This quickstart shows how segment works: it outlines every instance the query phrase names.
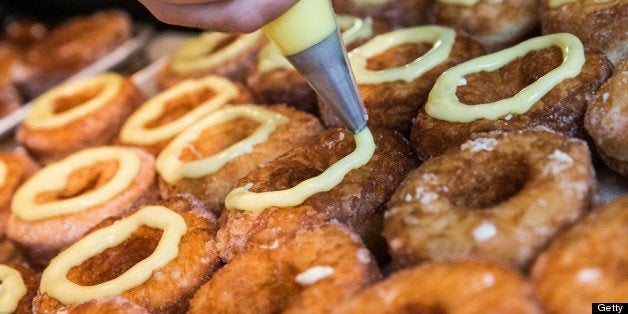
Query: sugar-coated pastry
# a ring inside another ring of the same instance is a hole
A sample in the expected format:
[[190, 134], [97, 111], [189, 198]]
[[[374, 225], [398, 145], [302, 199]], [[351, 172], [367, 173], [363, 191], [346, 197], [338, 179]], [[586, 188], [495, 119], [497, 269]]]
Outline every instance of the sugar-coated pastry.
[[39, 283], [39, 276], [31, 269], [21, 264], [5, 263], [0, 263], [0, 295], [0, 309], [3, 313], [26, 314], [32, 313], [32, 301], [36, 294]]
[[0, 152], [0, 240], [4, 239], [6, 226], [11, 214], [11, 201], [15, 192], [20, 186], [25, 181], [40, 168], [38, 164], [28, 156], [28, 155], [22, 148], [16, 148], [15, 150]]
[[334, 11], [339, 14], [352, 15], [364, 18], [372, 17], [370, 18], [385, 20], [396, 28], [409, 27], [427, 23], [427, 13], [428, 9], [431, 4], [432, 0], [333, 0], [332, 4]]

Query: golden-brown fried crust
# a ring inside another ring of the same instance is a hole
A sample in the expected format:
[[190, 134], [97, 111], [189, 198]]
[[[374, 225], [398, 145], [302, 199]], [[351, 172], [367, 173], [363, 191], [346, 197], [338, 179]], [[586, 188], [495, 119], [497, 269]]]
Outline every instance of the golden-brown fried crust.
[[429, 19], [431, 23], [448, 26], [469, 34], [478, 41], [489, 51], [496, 51], [516, 44], [532, 32], [539, 23], [537, 1], [521, 0], [508, 0], [500, 1], [480, 0], [475, 4], [471, 6], [443, 3], [437, 0], [430, 10]]
[[[328, 313], [335, 307], [365, 287], [381, 278], [377, 264], [358, 236], [341, 224], [328, 224], [320, 227], [312, 227], [300, 230], [278, 239], [273, 246], [256, 248], [236, 256], [213, 276], [209, 282], [199, 289], [191, 302], [190, 313]], [[312, 282], [307, 282], [308, 274], [312, 277]]]
[[[197, 289], [209, 279], [211, 275], [218, 267], [220, 262], [215, 245], [215, 234], [218, 227], [215, 216], [207, 211], [197, 199], [190, 195], [182, 195], [156, 203], [180, 214], [187, 225], [187, 229], [179, 244], [179, 251], [177, 257], [155, 271], [144, 283], [121, 294], [127, 300], [147, 309], [150, 313], [184, 313], [189, 305], [189, 300]], [[66, 278], [80, 285], [94, 285], [114, 278], [151, 254], [160, 240], [162, 232], [142, 225], [125, 241], [120, 244], [92, 257], [69, 271]], [[38, 293], [33, 302], [35, 312], [45, 312], [60, 309], [65, 306], [57, 300], [45, 294]], [[90, 232], [106, 227], [136, 212], [136, 210], [126, 212], [122, 217], [110, 218], [93, 228]]]
[[[335, 220], [346, 224], [362, 237], [368, 247], [381, 259], [385, 254], [381, 237], [382, 207], [397, 186], [409, 171], [415, 167], [408, 145], [401, 135], [393, 131], [373, 129], [373, 136], [377, 147], [373, 156], [367, 164], [348, 173], [340, 184], [329, 191], [316, 194], [305, 200], [303, 204], [293, 207], [270, 207], [258, 213], [225, 210], [221, 219], [221, 229], [218, 234], [219, 244], [223, 260], [228, 261], [237, 253], [262, 245], [271, 245], [276, 238], [309, 225], [317, 225], [331, 220]], [[251, 173], [239, 181], [238, 186], [253, 183], [251, 191], [258, 192], [281, 190], [290, 188], [304, 180], [320, 174], [332, 164], [352, 152], [355, 146], [353, 136], [344, 128], [334, 128], [312, 137], [296, 148]]]
[[69, 306], [65, 306], [57, 310], [51, 312], [51, 313], [77, 314], [91, 313], [98, 314], [117, 314], [121, 313], [130, 314], [149, 314], [150, 312], [145, 308], [132, 302], [121, 296], [116, 296], [100, 299], [90, 300]]
[[75, 152], [85, 148], [112, 144], [117, 140], [119, 132], [124, 122], [133, 111], [139, 107], [144, 100], [144, 96], [129, 78], [124, 78], [124, 82], [118, 95], [107, 104], [101, 108], [70, 122], [62, 127], [42, 129], [32, 129], [24, 124], [19, 125], [16, 135], [16, 141], [25, 147], [31, 156], [40, 163], [45, 165], [59, 160]]
[[602, 1], [586, 0], [577, 0], [566, 3], [554, 8], [550, 8], [547, 0], [542, 0], [540, 4], [540, 15], [543, 34], [566, 32], [576, 35], [586, 47], [604, 52], [614, 64], [618, 59], [628, 56], [628, 13], [628, 3], [623, 0]]
[[36, 294], [39, 286], [39, 275], [25, 265], [13, 263], [3, 264], [18, 271], [21, 275], [23, 281], [27, 289], [26, 294], [20, 300], [16, 309], [13, 313], [16, 314], [28, 314], [32, 313], [32, 301]]
[[[302, 143], [305, 139], [322, 131], [323, 127], [317, 118], [309, 114], [290, 108], [284, 104], [265, 106], [265, 108], [275, 111], [291, 119], [287, 124], [279, 125], [265, 142], [257, 144], [251, 152], [235, 158], [224, 165], [214, 173], [198, 178], [190, 178], [184, 177], [172, 185], [159, 178], [159, 185], [162, 197], [166, 198], [181, 193], [189, 193], [198, 197], [215, 214], [220, 215], [224, 205], [224, 198], [240, 179], [256, 168], [272, 160], [296, 146]], [[246, 119], [242, 119], [214, 126], [202, 133], [199, 140], [192, 142], [196, 153], [195, 159], [199, 159], [198, 154], [207, 157], [223, 150], [245, 137], [250, 135], [258, 125]]]
[[[586, 60], [579, 75], [574, 78], [566, 79], [548, 92], [525, 113], [521, 115], [511, 114], [496, 120], [480, 119], [467, 123], [448, 122], [430, 117], [424, 109], [420, 110], [413, 124], [411, 136], [411, 142], [419, 158], [425, 160], [442, 154], [449, 148], [459, 146], [470, 138], [471, 134], [482, 132], [523, 130], [544, 127], [564, 134], [570, 137], [588, 139], [584, 126], [584, 119], [587, 103], [594, 95], [596, 90], [611, 76], [612, 64], [602, 53], [587, 51], [585, 54]], [[562, 63], [562, 54], [557, 47], [544, 49], [532, 51], [521, 58], [516, 59], [498, 70], [490, 72], [477, 72], [466, 76], [467, 84], [463, 86], [458, 86], [456, 93], [461, 102], [469, 105], [492, 102], [513, 96], [522, 89]]]
[[132, 24], [130, 15], [122, 10], [112, 9], [98, 11], [90, 15], [77, 16], [53, 28], [45, 38], [32, 45], [27, 51], [26, 62], [33, 71], [30, 75], [19, 82], [20, 89], [30, 98], [35, 97], [48, 89], [64, 80], [112, 51], [132, 36]]
[[[359, 84], [359, 90], [364, 102], [369, 118], [367, 122], [370, 127], [385, 128], [396, 130], [407, 136], [410, 132], [412, 121], [423, 106], [432, 87], [439, 76], [447, 69], [468, 60], [484, 54], [484, 49], [477, 42], [462, 34], [458, 34], [449, 57], [445, 61], [409, 83], [401, 80], [377, 84]], [[421, 56], [431, 49], [431, 45], [423, 44], [406, 44], [394, 47], [383, 53], [369, 59], [367, 69], [378, 70], [402, 66]], [[321, 101], [319, 105], [319, 110], [324, 123], [328, 126], [342, 126], [341, 122], [329, 107]]]
[[556, 234], [579, 218], [591, 208], [597, 194], [597, 184], [588, 148], [585, 142], [545, 131], [519, 131], [507, 133], [498, 132], [475, 134], [470, 141], [460, 147], [451, 149], [445, 154], [428, 160], [411, 173], [390, 199], [385, 217], [384, 234], [388, 241], [394, 267], [400, 268], [426, 261], [446, 261], [472, 258], [507, 264], [524, 270], [552, 238]]
[[602, 160], [612, 169], [628, 178], [628, 139], [625, 134], [628, 134], [628, 93], [625, 92], [628, 88], [628, 57], [617, 62], [613, 75], [598, 91], [595, 98], [590, 102], [585, 116], [585, 127], [587, 131], [592, 137], [598, 152]]
[[371, 3], [366, 3], [362, 0], [336, 0], [332, 2], [334, 11], [338, 14], [345, 14], [357, 16], [363, 18], [371, 17], [372, 18], [385, 20], [395, 28], [401, 28], [425, 24], [427, 21], [427, 14], [428, 8], [431, 4], [431, 0], [388, 0], [381, 4]]
[[492, 264], [472, 261], [461, 261], [445, 263], [428, 263], [394, 273], [385, 280], [365, 289], [348, 302], [342, 305], [334, 314], [347, 313], [375, 313], [382, 314], [405, 313], [518, 313], [523, 314], [542, 313], [541, 307], [530, 283], [517, 272], [511, 269]]
[[531, 279], [548, 313], [562, 312], [567, 313], [587, 313], [591, 311], [590, 307], [592, 302], [624, 302], [628, 300], [628, 283], [625, 276], [625, 270], [628, 266], [628, 227], [628, 196], [624, 195], [616, 199], [602, 208], [596, 209], [570, 229], [560, 235], [536, 261], [531, 272]]
[[[24, 255], [32, 266], [38, 269], [46, 266], [51, 258], [59, 252], [80, 238], [84, 233], [104, 219], [113, 216], [119, 215], [124, 211], [155, 200], [160, 196], [156, 185], [154, 157], [140, 149], [130, 148], [140, 157], [141, 163], [140, 169], [128, 188], [105, 203], [96, 205], [83, 211], [37, 221], [24, 221], [14, 214], [11, 214], [6, 230], [7, 237], [12, 240]], [[79, 168], [70, 175], [65, 189], [61, 191], [44, 191], [49, 201], [66, 199], [82, 195], [106, 183], [117, 169], [114, 163], [102, 164], [98, 163], [91, 167]], [[39, 171], [46, 171], [45, 167]]]
[[190, 77], [197, 78], [211, 74], [223, 76], [235, 82], [246, 83], [247, 71], [255, 61], [259, 51], [268, 41], [263, 35], [259, 39], [244, 52], [212, 69], [208, 69], [200, 70], [190, 74], [186, 75], [179, 74], [172, 70], [168, 60], [165, 64], [157, 73], [155, 78], [157, 86], [162, 90], [168, 88], [185, 79]]
[[21, 184], [39, 169], [39, 165], [35, 161], [30, 158], [24, 150], [20, 148], [17, 148], [12, 151], [0, 152], [0, 161], [4, 163], [6, 171], [0, 187], [0, 241], [4, 238], [5, 229], [11, 213], [10, 208], [10, 204], [14, 193]]

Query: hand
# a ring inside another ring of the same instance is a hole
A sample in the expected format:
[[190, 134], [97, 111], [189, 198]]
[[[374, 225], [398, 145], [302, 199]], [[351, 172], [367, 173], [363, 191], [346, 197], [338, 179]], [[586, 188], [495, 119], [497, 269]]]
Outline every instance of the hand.
[[206, 30], [234, 33], [248, 33], [256, 30], [279, 16], [299, 0], [139, 0], [155, 17], [165, 23], [190, 27], [194, 27]]

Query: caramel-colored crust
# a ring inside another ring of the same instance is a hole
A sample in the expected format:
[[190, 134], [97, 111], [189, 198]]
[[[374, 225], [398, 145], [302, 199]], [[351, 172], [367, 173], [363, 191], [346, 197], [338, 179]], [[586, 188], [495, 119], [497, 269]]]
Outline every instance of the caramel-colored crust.
[[16, 135], [16, 141], [25, 147], [31, 156], [40, 163], [45, 165], [59, 160], [73, 153], [86, 148], [116, 143], [122, 124], [134, 110], [139, 107], [144, 100], [144, 96], [129, 78], [124, 78], [124, 82], [118, 95], [107, 104], [101, 108], [67, 124], [62, 127], [47, 129], [32, 129], [24, 124], [19, 125]]
[[530, 283], [517, 272], [511, 269], [492, 264], [469, 261], [443, 263], [430, 263], [403, 270], [393, 274], [386, 279], [364, 290], [342, 306], [335, 313], [380, 313], [384, 314], [407, 313], [543, 313]]
[[[211, 275], [219, 266], [219, 260], [215, 245], [215, 234], [218, 227], [215, 216], [207, 211], [197, 199], [188, 195], [181, 195], [155, 204], [167, 207], [181, 215], [187, 224], [187, 230], [180, 240], [178, 256], [155, 271], [143, 284], [122, 293], [122, 297], [145, 308], [152, 313], [184, 313], [189, 305], [189, 300], [197, 289], [209, 279]], [[67, 276], [68, 279], [80, 285], [94, 285], [116, 277], [129, 268], [153, 253], [162, 233], [158, 230], [142, 226], [121, 244], [106, 250], [71, 269]], [[57, 300], [45, 294], [38, 293], [33, 302], [34, 309], [41, 312], [60, 309], [64, 306]], [[109, 226], [116, 221], [132, 214], [137, 210], [127, 212], [121, 217], [107, 219], [93, 228], [90, 232]]]
[[69, 306], [65, 306], [54, 312], [55, 313], [80, 314], [88, 313], [107, 314], [117, 314], [121, 313], [128, 314], [149, 314], [150, 312], [143, 307], [136, 304], [121, 296], [112, 297], [101, 299], [96, 299], [83, 302]]
[[427, 11], [432, 2], [427, 0], [388, 0], [383, 4], [370, 4], [360, 3], [360, 0], [336, 0], [332, 2], [334, 11], [338, 14], [344, 14], [357, 16], [363, 18], [371, 17], [372, 18], [385, 20], [395, 28], [401, 28], [425, 24], [427, 21]]
[[625, 134], [628, 134], [628, 92], [628, 57], [619, 61], [616, 66], [613, 75], [597, 92], [596, 96], [589, 104], [585, 117], [585, 127], [587, 131], [592, 137], [598, 152], [602, 160], [612, 169], [628, 178], [628, 139]]
[[14, 84], [15, 75], [17, 64], [19, 64], [20, 52], [18, 48], [0, 42], [0, 118], [3, 118], [21, 106], [23, 102], [22, 97]]
[[602, 208], [594, 210], [584, 219], [567, 231], [561, 234], [537, 260], [534, 265], [531, 272], [531, 279], [545, 308], [548, 313], [591, 313], [591, 303], [607, 300], [603, 302], [624, 302], [628, 300], [628, 283], [625, 272], [628, 265], [628, 227], [628, 196], [625, 195], [616, 199]]
[[[377, 84], [360, 84], [359, 88], [369, 117], [368, 124], [372, 127], [394, 129], [409, 137], [412, 122], [418, 112], [423, 106], [433, 85], [437, 79], [444, 71], [453, 66], [484, 54], [484, 50], [478, 43], [466, 36], [458, 34], [449, 57], [445, 61], [409, 83], [401, 80]], [[372, 70], [379, 70], [402, 66], [423, 55], [430, 49], [431, 45], [423, 44], [408, 44], [395, 47], [369, 59], [367, 67]], [[342, 123], [328, 106], [321, 101], [318, 106], [323, 122], [328, 126], [341, 126]]]
[[[579, 75], [574, 78], [565, 79], [534, 104], [526, 113], [518, 115], [508, 115], [497, 120], [481, 119], [466, 123], [449, 122], [430, 117], [424, 109], [420, 110], [413, 124], [411, 135], [411, 142], [419, 158], [425, 160], [442, 154], [451, 147], [457, 147], [469, 139], [472, 134], [480, 132], [524, 130], [544, 127], [564, 134], [570, 137], [588, 138], [584, 125], [584, 117], [588, 100], [594, 97], [595, 91], [611, 76], [612, 64], [603, 54], [589, 51], [585, 53], [586, 60]], [[495, 71], [473, 73], [466, 76], [467, 85], [457, 87], [457, 95], [462, 103], [471, 104], [487, 103], [514, 96], [519, 91], [546, 73], [555, 68], [562, 62], [562, 54], [557, 47], [533, 51]]]
[[[397, 132], [373, 129], [373, 136], [377, 147], [371, 160], [365, 165], [348, 173], [340, 184], [329, 191], [315, 194], [296, 207], [270, 207], [258, 213], [225, 210], [221, 219], [221, 229], [218, 234], [219, 245], [223, 260], [230, 260], [236, 253], [264, 245], [271, 245], [276, 238], [309, 225], [315, 225], [334, 220], [347, 224], [361, 237], [374, 254], [380, 258], [384, 255], [381, 234], [384, 204], [407, 173], [416, 166], [406, 141]], [[253, 183], [252, 192], [260, 192], [280, 190], [290, 188], [304, 180], [317, 175], [326, 170], [329, 166], [353, 151], [355, 146], [352, 134], [345, 129], [334, 128], [312, 137], [296, 148], [251, 173], [239, 181], [238, 186]]]
[[14, 263], [4, 264], [18, 271], [21, 275], [23, 281], [27, 289], [26, 295], [20, 300], [16, 309], [12, 314], [29, 314], [33, 313], [32, 308], [32, 301], [36, 294], [39, 286], [39, 275], [25, 265], [17, 264]]
[[508, 133], [487, 133], [477, 134], [462, 147], [452, 149], [444, 155], [430, 159], [409, 175], [391, 198], [385, 218], [384, 233], [389, 245], [394, 267], [401, 268], [427, 261], [446, 261], [470, 258], [492, 261], [525, 269], [556, 233], [574, 222], [591, 208], [597, 191], [597, 183], [586, 143], [577, 139], [569, 139], [560, 134], [543, 131], [522, 131]]
[[[235, 158], [224, 165], [214, 173], [198, 178], [190, 178], [184, 177], [172, 185], [159, 178], [159, 185], [162, 197], [166, 198], [182, 193], [189, 193], [196, 196], [215, 214], [220, 215], [224, 205], [224, 198], [235, 186], [238, 181], [252, 171], [281, 155], [301, 143], [307, 138], [321, 132], [323, 128], [319, 120], [312, 115], [292, 109], [284, 105], [272, 105], [265, 108], [275, 111], [291, 119], [287, 124], [279, 125], [266, 141], [255, 145], [253, 151]], [[246, 120], [234, 120], [234, 121], [213, 126], [202, 133], [201, 138], [193, 143], [196, 153], [205, 157], [210, 156], [219, 152], [252, 133], [258, 125]]]
[[191, 77], [196, 78], [205, 76], [211, 74], [223, 76], [233, 81], [242, 83], [246, 83], [247, 71], [256, 60], [259, 50], [265, 45], [269, 43], [265, 36], [261, 36], [259, 40], [252, 45], [243, 53], [212, 69], [204, 69], [188, 75], [182, 75], [175, 72], [170, 68], [170, 62], [167, 62], [157, 73], [155, 79], [157, 85], [160, 90], [163, 90], [174, 85], [183, 80]]
[[[156, 118], [157, 121], [171, 121], [177, 119], [195, 109], [200, 104], [198, 99], [193, 98], [186, 95], [178, 103], [176, 100], [170, 103], [167, 107], [168, 108], [163, 115]], [[117, 144], [138, 147], [150, 153], [156, 157], [176, 135], [174, 136], [151, 145], [146, 145], [132, 144], [121, 141], [118, 137]], [[240, 83], [234, 83], [238, 86], [239, 93], [237, 97], [227, 103], [228, 104], [246, 104], [252, 102], [252, 97], [249, 91]]]
[[101, 58], [112, 51], [131, 37], [133, 28], [130, 16], [125, 11], [114, 9], [99, 11], [90, 15], [77, 16], [53, 28], [45, 38], [32, 45], [27, 51], [26, 63], [35, 70], [23, 81], [19, 82], [20, 90], [24, 91], [29, 98], [33, 98]]
[[[6, 234], [24, 254], [32, 266], [39, 269], [45, 267], [56, 254], [82, 237], [85, 232], [108, 217], [116, 216], [127, 210], [157, 199], [159, 195], [155, 178], [155, 172], [154, 157], [139, 149], [133, 149], [140, 158], [141, 164], [139, 172], [126, 190], [114, 197], [106, 203], [75, 213], [37, 221], [25, 221], [11, 213], [6, 230]], [[77, 196], [99, 186], [106, 183], [111, 174], [115, 164], [111, 163], [107, 165], [75, 169], [75, 175], [69, 177], [68, 183], [64, 191], [47, 191], [55, 194], [54, 199], [59, 199]]]
[[[328, 313], [338, 305], [365, 287], [381, 278], [380, 273], [375, 260], [365, 247], [358, 236], [354, 234], [345, 226], [338, 224], [330, 224], [325, 226], [302, 229], [279, 239], [272, 247], [256, 248], [236, 256], [213, 276], [213, 278], [198, 291], [191, 302], [190, 313]], [[300, 284], [295, 276], [306, 271], [312, 267], [331, 267], [332, 273], [310, 285]]]
[[39, 165], [29, 157], [25, 151], [21, 148], [17, 148], [12, 151], [0, 152], [0, 160], [5, 163], [7, 172], [4, 178], [3, 177], [4, 182], [0, 187], [0, 240], [3, 239], [7, 223], [11, 214], [10, 207], [11, 200], [14, 193], [21, 184], [39, 169]]
[[628, 56], [628, 3], [623, 0], [602, 1], [586, 0], [578, 0], [564, 4], [554, 8], [550, 8], [547, 0], [542, 0], [540, 4], [540, 15], [543, 34], [566, 32], [576, 35], [587, 47], [604, 52], [613, 63], [619, 59]]
[[539, 23], [537, 2], [527, 0], [506, 0], [502, 1], [480, 0], [474, 5], [470, 6], [443, 3], [437, 0], [430, 10], [430, 23], [449, 26], [460, 30], [471, 35], [483, 45], [489, 51], [496, 51], [516, 44], [532, 32]]

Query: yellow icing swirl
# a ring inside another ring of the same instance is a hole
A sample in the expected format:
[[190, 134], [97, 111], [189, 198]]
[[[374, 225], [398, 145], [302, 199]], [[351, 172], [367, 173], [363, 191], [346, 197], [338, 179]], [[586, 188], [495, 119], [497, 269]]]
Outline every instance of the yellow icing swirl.
[[[249, 34], [234, 34], [214, 32], [205, 32], [195, 38], [190, 39], [183, 43], [172, 55], [170, 59], [170, 70], [181, 75], [186, 75], [200, 71], [210, 70], [243, 53], [264, 37], [261, 31], [257, 31]], [[230, 39], [232, 37], [237, 37], [225, 47], [219, 48], [219, 45], [223, 42]]]
[[[533, 38], [507, 49], [488, 55], [473, 59], [453, 67], [446, 71], [439, 77], [429, 95], [425, 108], [428, 115], [434, 118], [447, 121], [464, 123], [480, 119], [488, 119], [495, 120], [510, 114], [522, 114], [526, 112], [550, 90], [565, 79], [577, 76], [580, 72], [585, 60], [583, 45], [576, 36], [566, 33], [559, 33]], [[483, 71], [493, 71], [507, 64], [516, 58], [522, 57], [531, 51], [550, 47], [554, 45], [559, 46], [563, 52], [563, 63], [520, 91], [513, 97], [490, 103], [471, 105], [462, 104], [456, 96], [456, 89], [460, 81], [468, 74]]]
[[[363, 19], [354, 16], [344, 15], [338, 15], [337, 19], [341, 33], [342, 38], [345, 46], [355, 42], [358, 40], [371, 37], [373, 33], [373, 29], [372, 26], [373, 22], [371, 18]], [[287, 59], [281, 54], [276, 46], [272, 42], [263, 48], [260, 52], [258, 66], [258, 72], [263, 73], [279, 69], [293, 70], [296, 71]]]
[[27, 294], [27, 288], [19, 271], [6, 265], [0, 265], [0, 314], [5, 314], [13, 313], [17, 308], [21, 299]]
[[[255, 105], [238, 105], [216, 111], [188, 128], [169, 143], [159, 155], [156, 161], [157, 171], [166, 182], [173, 184], [183, 177], [198, 178], [218, 171], [224, 164], [237, 157], [252, 151], [254, 145], [266, 141], [269, 135], [280, 125], [288, 123], [288, 118], [274, 111]], [[181, 161], [179, 157], [184, 149], [192, 142], [198, 138], [204, 130], [215, 125], [231, 121], [237, 118], [246, 118], [260, 123], [257, 129], [249, 136], [215, 155], [187, 162]]]
[[[175, 212], [163, 206], [147, 206], [140, 209], [135, 213], [106, 227], [95, 231], [87, 235], [56, 256], [42, 274], [40, 290], [64, 304], [69, 305], [89, 300], [119, 295], [124, 292], [140, 285], [148, 279], [156, 269], [162, 267], [175, 258], [178, 254], [180, 240], [187, 230], [187, 226], [182, 216]], [[88, 259], [123, 242], [142, 225], [163, 230], [162, 236], [157, 246], [152, 254], [132, 267], [116, 278], [102, 283], [90, 286], [82, 286], [68, 280], [66, 276], [70, 269], [81, 264]]]
[[[62, 127], [87, 115], [97, 110], [106, 106], [118, 94], [122, 87], [124, 80], [121, 75], [113, 73], [105, 73], [90, 78], [64, 83], [43, 94], [34, 100], [33, 105], [24, 121], [25, 126], [34, 129], [49, 129]], [[99, 93], [85, 102], [65, 111], [57, 113], [55, 111], [55, 104], [58, 99], [63, 98], [69, 98], [86, 90], [96, 89], [100, 89]]]
[[[106, 202], [129, 187], [140, 170], [141, 162], [139, 157], [132, 149], [121, 147], [106, 146], [86, 149], [73, 154], [58, 162], [47, 166], [36, 173], [25, 182], [16, 192], [12, 200], [11, 208], [13, 213], [24, 221], [36, 221], [82, 211]], [[36, 202], [37, 195], [46, 191], [62, 191], [66, 186], [69, 175], [81, 167], [89, 167], [97, 163], [111, 160], [118, 161], [118, 169], [114, 176], [105, 184], [99, 188], [74, 197], [45, 203]]]
[[[121, 130], [120, 137], [122, 141], [129, 144], [148, 145], [155, 144], [171, 138], [184, 130], [191, 124], [199, 120], [210, 113], [220, 108], [238, 96], [239, 92], [238, 87], [226, 78], [211, 75], [200, 79], [190, 79], [183, 81], [151, 98], [145, 103], [128, 118]], [[166, 109], [166, 104], [173, 99], [184, 97], [187, 93], [207, 88], [216, 92], [213, 97], [197, 105], [190, 111], [181, 117], [157, 127], [151, 128], [146, 127], [147, 124], [163, 115]]]
[[[400, 80], [410, 82], [419, 77], [426, 72], [443, 62], [448, 58], [454, 43], [456, 35], [455, 31], [450, 28], [439, 26], [418, 26], [394, 31], [375, 37], [359, 47], [349, 52], [349, 59], [355, 75], [356, 81], [360, 84], [376, 84]], [[406, 43], [419, 43], [427, 42], [433, 44], [432, 48], [425, 54], [409, 63], [404, 66], [376, 71], [367, 70], [367, 59], [383, 52], [393, 47]]]
[[299, 205], [311, 196], [317, 193], [331, 190], [342, 181], [345, 175], [350, 171], [366, 164], [371, 158], [375, 150], [375, 145], [370, 129], [366, 128], [354, 135], [356, 146], [354, 151], [337, 162], [333, 164], [321, 174], [301, 182], [292, 188], [284, 190], [258, 193], [250, 192], [251, 184], [236, 188], [227, 195], [225, 201], [226, 208], [233, 210], [260, 211], [266, 208], [274, 206], [282, 207]]

